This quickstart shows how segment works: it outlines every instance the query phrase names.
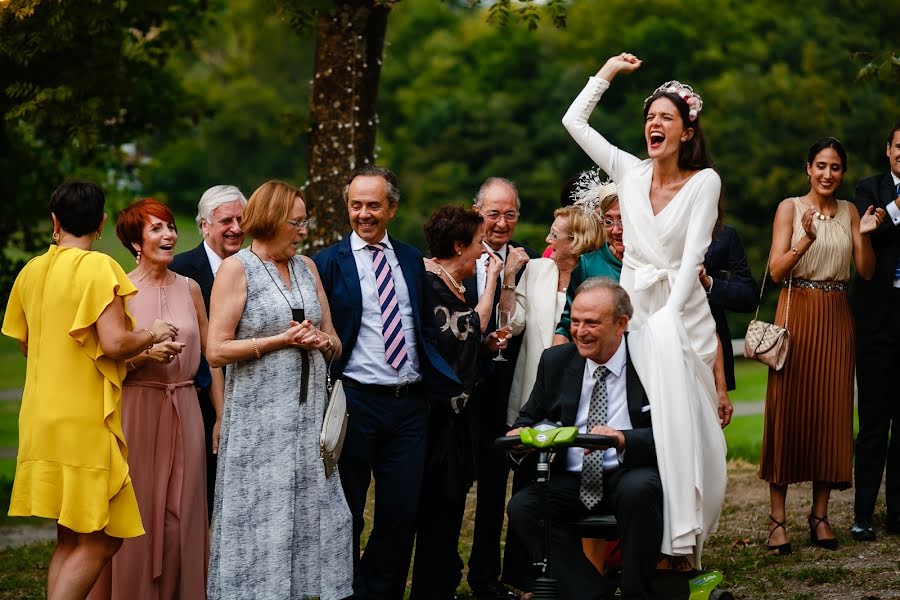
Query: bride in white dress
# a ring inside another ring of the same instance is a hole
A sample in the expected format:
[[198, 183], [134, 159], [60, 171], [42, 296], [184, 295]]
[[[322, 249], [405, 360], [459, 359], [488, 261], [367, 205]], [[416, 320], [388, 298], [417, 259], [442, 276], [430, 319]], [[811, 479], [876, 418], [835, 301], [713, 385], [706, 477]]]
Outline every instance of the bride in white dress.
[[620, 283], [628, 292], [635, 310], [630, 328], [629, 349], [650, 401], [660, 474], [664, 493], [664, 531], [661, 551], [669, 555], [690, 557], [699, 569], [703, 543], [718, 522], [726, 484], [725, 443], [721, 428], [730, 421], [732, 408], [726, 394], [717, 393], [714, 373], [719, 349], [714, 320], [698, 277], [718, 214], [721, 181], [708, 156], [699, 120], [703, 100], [689, 87], [673, 80], [662, 85], [644, 102], [645, 138], [649, 158], [644, 161], [612, 145], [588, 124], [588, 118], [615, 75], [638, 70], [642, 61], [633, 55], [625, 53], [610, 58], [577, 97], [562, 120], [565, 127], [586, 153], [618, 184], [625, 250]]

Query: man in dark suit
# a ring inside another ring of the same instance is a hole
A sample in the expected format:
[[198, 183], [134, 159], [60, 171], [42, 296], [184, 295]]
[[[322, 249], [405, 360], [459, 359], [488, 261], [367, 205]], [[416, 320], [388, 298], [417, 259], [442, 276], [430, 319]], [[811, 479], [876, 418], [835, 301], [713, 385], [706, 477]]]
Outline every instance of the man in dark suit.
[[[514, 289], [528, 260], [540, 257], [536, 252], [511, 240], [520, 214], [521, 204], [516, 186], [511, 180], [493, 176], [484, 182], [476, 195], [473, 209], [485, 218], [485, 245], [505, 263], [497, 286], [485, 342], [485, 355], [480, 367], [479, 380], [470, 400], [477, 430], [475, 438], [477, 495], [473, 542], [468, 567], [467, 580], [477, 599], [491, 600], [515, 597], [500, 583], [501, 569], [500, 541], [502, 533], [509, 470], [504, 453], [494, 445], [494, 440], [506, 431], [507, 404], [521, 341], [521, 335], [498, 344], [495, 332], [497, 328], [495, 311], [503, 288]], [[524, 554], [515, 539], [508, 536], [503, 571], [505, 581], [520, 588], [528, 587], [522, 578]], [[464, 280], [465, 297], [470, 306], [475, 307], [485, 287], [487, 253], [477, 261], [475, 277]], [[507, 362], [496, 362], [491, 360], [501, 346]]]
[[724, 373], [727, 390], [735, 390], [734, 358], [726, 311], [751, 312], [755, 310], [758, 304], [758, 291], [748, 264], [747, 258], [737, 232], [733, 227], [723, 224], [714, 231], [700, 274], [700, 281], [706, 291], [708, 300], [722, 348], [724, 363]]
[[[433, 318], [423, 300], [424, 266], [420, 251], [387, 235], [387, 225], [397, 211], [399, 194], [396, 177], [387, 168], [366, 167], [355, 170], [343, 192], [353, 233], [314, 257], [331, 309], [334, 327], [342, 342], [343, 354], [332, 367], [332, 376], [342, 378], [348, 402], [349, 423], [339, 467], [344, 492], [353, 517], [354, 539], [354, 597], [358, 600], [402, 599], [410, 561], [426, 451], [427, 386], [458, 385], [458, 379], [433, 345]], [[366, 495], [372, 475], [376, 481], [374, 523], [364, 553], [360, 558], [360, 537], [363, 529]]]
[[[223, 260], [239, 251], [245, 238], [240, 225], [242, 213], [247, 200], [237, 187], [226, 185], [217, 185], [206, 190], [199, 201], [196, 222], [203, 236], [203, 242], [193, 249], [176, 255], [168, 269], [196, 281], [200, 287], [208, 317], [210, 305], [210, 297], [216, 271]], [[207, 453], [207, 494], [209, 518], [212, 519], [216, 471], [216, 457], [218, 442], [218, 424], [221, 417], [224, 392], [223, 373], [221, 369], [210, 369], [203, 356], [194, 379], [204, 423]]]
[[875, 275], [868, 281], [856, 276], [851, 297], [851, 303], [856, 329], [856, 357], [859, 429], [855, 446], [855, 518], [851, 533], [855, 540], [870, 541], [875, 540], [872, 516], [886, 464], [886, 495], [887, 515], [885, 526], [889, 533], [900, 534], [900, 395], [897, 391], [897, 373], [900, 369], [900, 123], [896, 123], [887, 140], [886, 154], [889, 160], [890, 171], [861, 180], [857, 186], [855, 203], [861, 214], [870, 206], [884, 208], [889, 216], [870, 236], [876, 259]]
[[514, 494], [508, 508], [511, 528], [521, 536], [535, 560], [544, 557], [543, 517], [551, 519], [550, 566], [559, 583], [560, 597], [569, 600], [606, 598], [604, 580], [582, 550], [581, 539], [566, 525], [594, 513], [615, 513], [623, 549], [622, 598], [655, 598], [650, 587], [661, 543], [663, 528], [663, 499], [648, 401], [640, 380], [632, 365], [625, 336], [632, 309], [627, 293], [617, 284], [606, 278], [591, 278], [578, 287], [571, 311], [571, 332], [574, 343], [551, 347], [542, 354], [534, 389], [509, 435], [545, 419], [617, 439], [616, 447], [587, 454], [577, 447], [557, 454], [552, 464], [546, 503], [541, 503], [534, 485]]

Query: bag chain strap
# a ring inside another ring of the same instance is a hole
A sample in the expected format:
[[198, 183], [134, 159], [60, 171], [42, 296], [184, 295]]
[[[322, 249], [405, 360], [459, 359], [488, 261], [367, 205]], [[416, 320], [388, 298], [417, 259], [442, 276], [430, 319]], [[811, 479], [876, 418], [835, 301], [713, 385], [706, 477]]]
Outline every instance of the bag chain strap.
[[[769, 264], [771, 257], [771, 248], [765, 264], [764, 275], [761, 285], [760, 296], [755, 315], [753, 320], [758, 320], [758, 316], [763, 297], [764, 290], [767, 278], [768, 278]], [[784, 325], [782, 326], [786, 329], [788, 328], [788, 324], [790, 309], [793, 274], [793, 270], [792, 268], [788, 285], [788, 294]]]

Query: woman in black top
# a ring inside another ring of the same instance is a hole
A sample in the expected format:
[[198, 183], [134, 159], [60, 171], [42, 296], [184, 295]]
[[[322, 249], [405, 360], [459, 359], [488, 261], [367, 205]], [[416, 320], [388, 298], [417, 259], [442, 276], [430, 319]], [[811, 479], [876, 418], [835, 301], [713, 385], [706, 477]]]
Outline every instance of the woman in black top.
[[435, 345], [459, 378], [461, 386], [430, 398], [428, 449], [419, 510], [411, 599], [443, 600], [453, 598], [461, 579], [463, 563], [457, 549], [466, 497], [474, 478], [474, 457], [471, 432], [471, 420], [466, 404], [476, 382], [483, 334], [490, 317], [496, 282], [504, 263], [490, 255], [487, 265], [486, 287], [477, 306], [473, 309], [465, 303], [463, 280], [475, 274], [476, 262], [483, 252], [483, 218], [478, 213], [458, 207], [444, 206], [436, 211], [424, 225], [426, 240], [437, 270], [426, 274], [425, 305], [434, 317], [436, 336]]

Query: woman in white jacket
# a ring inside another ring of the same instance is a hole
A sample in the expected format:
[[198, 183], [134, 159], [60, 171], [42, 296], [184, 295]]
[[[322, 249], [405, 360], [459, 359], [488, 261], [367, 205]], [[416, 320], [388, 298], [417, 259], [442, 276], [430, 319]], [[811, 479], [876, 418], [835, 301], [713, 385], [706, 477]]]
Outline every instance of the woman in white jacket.
[[[528, 262], [516, 287], [504, 287], [500, 300], [500, 308], [511, 312], [511, 335], [524, 334], [515, 369], [508, 404], [507, 424], [511, 426], [518, 416], [522, 406], [527, 401], [534, 383], [541, 353], [551, 345], [556, 326], [566, 302], [566, 292], [572, 272], [582, 254], [596, 250], [606, 242], [600, 215], [594, 211], [593, 205], [584, 207], [576, 205], [558, 209], [546, 240], [552, 251], [550, 257], [533, 259]], [[615, 186], [610, 185], [611, 191], [615, 194]]]

